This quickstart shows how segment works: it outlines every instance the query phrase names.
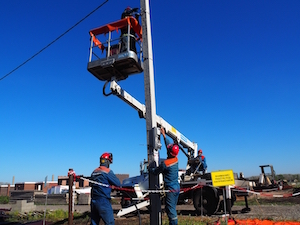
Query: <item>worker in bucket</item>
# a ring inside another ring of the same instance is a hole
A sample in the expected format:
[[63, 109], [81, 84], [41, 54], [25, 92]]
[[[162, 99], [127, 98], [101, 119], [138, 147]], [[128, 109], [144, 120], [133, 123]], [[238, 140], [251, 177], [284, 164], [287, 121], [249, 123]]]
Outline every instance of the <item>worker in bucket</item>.
[[155, 166], [150, 168], [150, 172], [157, 175], [160, 173], [162, 173], [164, 177], [165, 190], [169, 190], [166, 193], [165, 205], [165, 209], [169, 220], [169, 225], [177, 225], [178, 221], [176, 207], [179, 195], [180, 190], [180, 186], [178, 180], [178, 160], [177, 156], [179, 152], [179, 147], [176, 143], [171, 144], [169, 140], [166, 138], [165, 129], [161, 127], [161, 134], [163, 135], [165, 143], [167, 150], [167, 159], [161, 163], [158, 167]]
[[200, 161], [202, 164], [200, 168], [200, 169], [204, 175], [207, 171], [207, 165], [205, 155], [204, 157], [203, 152], [200, 148], [198, 151], [198, 155], [197, 157]]
[[112, 186], [122, 186], [119, 180], [114, 173], [109, 167], [113, 161], [113, 157], [112, 153], [103, 153], [100, 158], [100, 166], [93, 171], [91, 175], [91, 180], [96, 183], [91, 183], [92, 188], [91, 193], [91, 225], [99, 225], [100, 220], [103, 220], [105, 225], [115, 225], [113, 211], [110, 201], [111, 199], [111, 190]]
[[[137, 52], [136, 47], [136, 37], [135, 33], [132, 28], [130, 28], [130, 32], [128, 34], [128, 29], [127, 27], [121, 29], [121, 52], [128, 51], [127, 47], [128, 43], [128, 39], [129, 41], [130, 50], [134, 51], [135, 53]], [[135, 8], [127, 7], [123, 12], [121, 16], [121, 19], [123, 19], [127, 17], [134, 16], [139, 22], [139, 17], [138, 8]]]

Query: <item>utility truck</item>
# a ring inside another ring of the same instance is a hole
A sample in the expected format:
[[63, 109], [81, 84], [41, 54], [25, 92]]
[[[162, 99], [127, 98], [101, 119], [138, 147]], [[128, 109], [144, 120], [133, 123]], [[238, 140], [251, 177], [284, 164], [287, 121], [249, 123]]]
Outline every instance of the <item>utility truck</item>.
[[[197, 213], [203, 215], [211, 215], [217, 212], [224, 211], [224, 196], [223, 187], [218, 188], [212, 186], [211, 174], [209, 173], [203, 174], [190, 168], [197, 168], [201, 163], [196, 158], [192, 158], [188, 161], [187, 170], [179, 170], [179, 181], [181, 189], [178, 201], [178, 204], [184, 204], [192, 202]], [[136, 209], [150, 205], [149, 198], [149, 184], [148, 163], [145, 159], [140, 165], [140, 175], [128, 178], [123, 181], [122, 186], [123, 191], [120, 191], [122, 210], [119, 211], [118, 216], [121, 216], [136, 210]], [[245, 192], [235, 192], [235, 188], [230, 188], [230, 206], [225, 204], [225, 207], [229, 210], [236, 200], [236, 196], [245, 195], [249, 195]], [[243, 187], [249, 189], [248, 183], [237, 178], [237, 182], [244, 182]], [[160, 186], [157, 190], [163, 190], [163, 178], [161, 175], [160, 180]], [[164, 202], [164, 194], [162, 191], [161, 195], [162, 203]]]

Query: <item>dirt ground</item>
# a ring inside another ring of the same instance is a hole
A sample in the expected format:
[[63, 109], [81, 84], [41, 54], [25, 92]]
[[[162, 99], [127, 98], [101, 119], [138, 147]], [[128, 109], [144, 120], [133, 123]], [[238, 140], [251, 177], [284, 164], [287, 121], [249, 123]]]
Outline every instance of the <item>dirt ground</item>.
[[[290, 195], [293, 193], [290, 189], [286, 191], [262, 193], [258, 195], [254, 194], [247, 198], [250, 210], [245, 212], [245, 201], [243, 197], [237, 198], [237, 204], [232, 207], [232, 211], [231, 216], [235, 219], [266, 219], [276, 221], [300, 221], [300, 195], [293, 197]], [[183, 205], [178, 205], [177, 210], [179, 219], [187, 219], [192, 217], [194, 221], [204, 221], [208, 224], [212, 224], [220, 218], [222, 218], [223, 212], [209, 217], [197, 215], [192, 204], [187, 204]], [[145, 210], [140, 210], [139, 214], [137, 213], [132, 213], [126, 216], [119, 218], [115, 216], [115, 224], [118, 225], [146, 224], [150, 224], [150, 216], [148, 210], [144, 209]], [[113, 206], [115, 214], [117, 214], [119, 210], [119, 206]], [[162, 214], [163, 218], [166, 218], [166, 213], [164, 212], [164, 208], [162, 205]]]
[[[251, 195], [248, 199], [248, 205], [251, 211], [244, 211], [245, 207], [245, 202], [243, 197], [237, 199], [237, 204], [232, 207], [232, 212], [231, 216], [235, 219], [266, 219], [276, 221], [300, 221], [300, 195], [293, 197], [275, 197], [265, 196], [264, 197], [265, 193], [261, 193], [261, 195]], [[205, 216], [197, 215], [192, 204], [187, 204], [183, 205], [177, 205], [177, 210], [179, 219], [186, 219], [193, 218], [193, 221], [204, 221], [208, 224], [212, 224], [222, 217], [223, 213], [219, 213], [215, 215], [209, 217]], [[150, 217], [148, 209], [140, 209], [139, 214], [136, 212], [119, 218], [115, 216], [115, 225], [149, 224], [150, 224]], [[269, 192], [265, 195], [272, 195], [276, 196], [283, 195], [289, 195], [293, 192], [287, 191], [283, 191], [279, 192]], [[74, 224], [90, 224], [90, 221], [84, 221], [83, 223], [81, 219], [76, 220], [75, 218]], [[120, 205], [113, 205], [115, 215], [117, 214], [120, 209]], [[163, 218], [166, 218], [166, 214], [164, 211], [164, 206], [162, 206], [162, 214]], [[80, 211], [79, 207], [77, 211]]]
[[[292, 199], [293, 203], [285, 204], [280, 203], [273, 201], [274, 202], [262, 203], [267, 205], [249, 205], [250, 211], [244, 212], [245, 205], [232, 206], [232, 212], [231, 217], [235, 219], [265, 219], [277, 221], [300, 221], [300, 196], [297, 201], [293, 200]], [[206, 221], [207, 224], [212, 224], [222, 217], [223, 213], [219, 213], [210, 217], [197, 215], [192, 205], [187, 205], [177, 206], [177, 210], [179, 219], [186, 219], [192, 217], [196, 221]], [[140, 214], [143, 222], [139, 223], [139, 216], [136, 214], [132, 214], [125, 217], [115, 219], [115, 224], [118, 225], [143, 224], [149, 224], [150, 218], [148, 211], [142, 211]], [[164, 219], [166, 215], [162, 209]]]
[[[279, 192], [274, 192], [262, 193], [259, 195], [251, 195], [248, 199], [248, 205], [250, 210], [245, 212], [245, 202], [243, 197], [238, 198], [236, 203], [232, 208], [231, 216], [235, 219], [267, 219], [275, 221], [300, 221], [300, 195], [292, 197], [290, 196], [292, 192], [288, 191], [283, 191]], [[120, 204], [113, 205], [115, 217], [115, 224], [118, 225], [146, 224], [150, 224], [150, 217], [148, 209], [141, 209], [139, 212], [131, 213], [129, 215], [118, 218], [116, 213], [121, 209]], [[186, 204], [182, 205], [177, 205], [177, 209], [179, 220], [184, 219], [193, 218], [193, 221], [204, 221], [208, 224], [212, 224], [222, 217], [223, 213], [219, 213], [209, 217], [197, 215], [192, 204]], [[90, 221], [89, 217], [90, 209], [89, 205], [75, 205], [75, 212], [83, 213], [82, 217], [74, 218], [73, 224], [82, 224], [89, 225]], [[66, 205], [48, 205], [47, 210], [54, 210], [61, 209], [67, 211], [69, 207]], [[60, 224], [67, 225], [68, 223], [68, 219], [54, 224]], [[43, 211], [46, 206], [37, 206], [37, 211]], [[164, 211], [164, 206], [162, 206], [162, 214], [163, 218], [166, 218], [166, 214]], [[0, 205], [0, 208], [5, 208], [10, 207], [9, 205]], [[279, 196], [284, 195], [284, 198]]]
[[[242, 205], [232, 207], [232, 212], [231, 217], [235, 219], [259, 219], [263, 220], [266, 219], [276, 221], [300, 221], [300, 196], [296, 203], [292, 203], [287, 205], [282, 205], [282, 203], [275, 202], [264, 205], [257, 205], [253, 206], [249, 205], [251, 211], [247, 212], [243, 212], [243, 208], [246, 208]], [[205, 221], [206, 224], [212, 224], [222, 218], [222, 213], [217, 214], [209, 217], [205, 216], [197, 215], [192, 205], [177, 205], [178, 218], [182, 220], [186, 220], [190, 218], [195, 222], [198, 221]], [[137, 213], [132, 213], [128, 215], [119, 218], [115, 216], [115, 221], [115, 225], [122, 225], [145, 224], [150, 224], [150, 216], [148, 210], [140, 210], [139, 214]], [[84, 224], [89, 225], [91, 220], [85, 221], [87, 220], [78, 219], [74, 219], [74, 224]], [[162, 213], [163, 218], [167, 218], [163, 208]], [[116, 215], [119, 210], [114, 210], [115, 214]], [[68, 225], [67, 220], [63, 225]], [[103, 221], [99, 224], [103, 225]]]

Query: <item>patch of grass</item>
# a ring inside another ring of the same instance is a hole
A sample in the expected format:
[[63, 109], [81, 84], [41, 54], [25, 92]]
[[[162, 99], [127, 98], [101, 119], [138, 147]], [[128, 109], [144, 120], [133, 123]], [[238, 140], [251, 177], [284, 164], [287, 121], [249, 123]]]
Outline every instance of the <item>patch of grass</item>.
[[[209, 219], [205, 217], [200, 218], [198, 217], [191, 216], [187, 217], [179, 217], [178, 220], [178, 224], [181, 225], [179, 224], [190, 225], [205, 225], [211, 223], [211, 218]], [[168, 224], [167, 222], [166, 224]], [[168, 223], [168, 220], [167, 221]]]
[[111, 202], [111, 204], [114, 205], [120, 205], [120, 200], [118, 199], [113, 199], [112, 197]]
[[46, 220], [55, 221], [62, 220], [68, 218], [68, 212], [60, 209], [61, 210], [49, 211], [47, 209], [46, 214]]
[[[293, 205], [298, 204], [292, 201], [288, 201], [290, 200], [287, 198], [266, 198], [250, 197], [252, 198], [248, 198], [248, 205], [250, 206], [267, 205]], [[243, 206], [245, 205], [245, 201], [243, 200], [239, 200], [234, 203], [235, 206]]]
[[[37, 211], [30, 212], [26, 213], [22, 213], [15, 211], [10, 213], [9, 212], [9, 217], [8, 221], [12, 222], [16, 222], [16, 221], [20, 222], [25, 221], [32, 221], [43, 220], [44, 218], [44, 211], [39, 212]], [[46, 221], [50, 221], [54, 222], [63, 220], [68, 219], [68, 211], [65, 211], [60, 209], [58, 210], [46, 210]], [[82, 215], [74, 211], [74, 218]]]
[[[248, 205], [259, 205], [260, 204], [257, 200], [256, 198], [251, 198], [249, 199], [248, 197]], [[245, 205], [245, 201], [243, 200], [238, 200], [240, 201], [237, 201], [233, 204], [236, 206], [244, 206]]]
[[8, 196], [0, 196], [0, 204], [8, 204], [10, 199]]

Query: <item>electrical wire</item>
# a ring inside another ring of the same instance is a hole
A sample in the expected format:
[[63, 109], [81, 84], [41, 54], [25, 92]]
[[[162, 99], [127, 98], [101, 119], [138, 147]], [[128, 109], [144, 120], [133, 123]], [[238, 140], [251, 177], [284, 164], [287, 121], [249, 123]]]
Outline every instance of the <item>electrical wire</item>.
[[27, 63], [38, 55], [53, 44], [57, 41], [62, 37], [65, 35], [82, 22], [92, 14], [100, 8], [106, 3], [109, 1], [107, 0], [101, 4], [88, 14], [80, 20], [74, 25], [67, 30], [55, 39], [47, 45], [32, 56], [26, 60], [14, 69], [2, 77], [1, 76], [0, 81], [2, 81], [2, 80], [10, 75], [18, 69]]

